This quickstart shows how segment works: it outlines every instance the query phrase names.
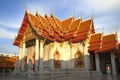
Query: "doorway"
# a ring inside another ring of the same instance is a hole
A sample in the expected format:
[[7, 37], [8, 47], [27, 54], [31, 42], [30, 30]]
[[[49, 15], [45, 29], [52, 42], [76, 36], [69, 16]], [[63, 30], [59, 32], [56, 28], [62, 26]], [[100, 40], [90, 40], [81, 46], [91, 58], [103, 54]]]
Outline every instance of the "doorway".
[[92, 71], [96, 70], [96, 65], [95, 60], [95, 56], [94, 52], [90, 52], [90, 62], [91, 70], [94, 70]]
[[[112, 72], [112, 70], [111, 66], [112, 68], [111, 63], [111, 56], [109, 52], [105, 52], [107, 53], [101, 53], [99, 54], [100, 64], [100, 69], [102, 73], [102, 74], [106, 75], [107, 73], [107, 69], [109, 65], [110, 72], [111, 70]], [[111, 74], [113, 72], [109, 73]]]

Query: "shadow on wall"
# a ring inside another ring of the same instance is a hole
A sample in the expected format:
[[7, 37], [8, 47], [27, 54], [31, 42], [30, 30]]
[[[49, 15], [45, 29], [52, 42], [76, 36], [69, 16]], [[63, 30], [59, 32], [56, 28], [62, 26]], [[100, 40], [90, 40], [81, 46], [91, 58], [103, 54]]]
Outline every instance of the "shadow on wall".
[[[79, 69], [84, 70], [85, 67], [84, 62], [84, 58], [80, 57], [77, 57], [77, 58], [69, 60], [59, 60], [55, 58], [56, 59], [52, 59], [47, 61], [43, 61], [43, 59], [40, 59], [33, 62], [32, 59], [29, 59], [28, 63], [24, 61], [25, 62], [24, 65], [24, 71], [30, 70], [30, 69], [34, 71], [35, 71], [36, 66], [35, 68], [36, 65], [37, 67], [38, 72], [41, 68], [43, 71], [50, 71], [58, 69], [63, 70], [70, 70]], [[24, 59], [19, 60], [21, 61]], [[37, 63], [37, 65], [34, 64]], [[81, 58], [83, 59], [78, 59]]]

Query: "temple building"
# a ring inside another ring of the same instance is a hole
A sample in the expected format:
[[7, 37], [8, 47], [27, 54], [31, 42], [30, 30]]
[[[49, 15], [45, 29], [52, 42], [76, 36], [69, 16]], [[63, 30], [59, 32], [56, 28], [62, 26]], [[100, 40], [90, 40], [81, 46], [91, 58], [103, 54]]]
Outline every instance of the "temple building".
[[13, 71], [15, 66], [14, 66], [17, 60], [18, 60], [18, 56], [14, 54], [0, 53], [0, 73], [11, 72]]
[[[45, 12], [45, 16], [42, 16], [37, 10], [35, 15], [34, 15], [28, 11], [28, 9], [27, 8], [21, 25], [21, 26], [15, 39], [13, 45], [18, 46], [19, 48], [19, 60], [18, 60], [16, 68], [18, 73], [21, 72], [25, 71], [30, 70], [34, 73], [44, 75], [52, 75], [50, 76], [58, 75], [62, 75], [66, 74], [68, 75], [72, 74], [79, 75], [100, 75], [109, 73], [110, 74], [115, 75], [119, 73], [119, 66], [120, 68], [119, 64], [118, 67], [115, 65], [120, 63], [120, 54], [118, 48], [118, 44], [117, 33], [113, 33], [106, 35], [103, 34], [103, 32], [97, 33], [95, 32], [94, 25], [93, 17], [91, 17], [83, 21], [81, 16], [77, 19], [76, 19], [72, 16], [66, 19], [62, 20], [58, 19], [52, 12], [50, 16], [46, 13]], [[117, 58], [116, 56], [117, 53]]]

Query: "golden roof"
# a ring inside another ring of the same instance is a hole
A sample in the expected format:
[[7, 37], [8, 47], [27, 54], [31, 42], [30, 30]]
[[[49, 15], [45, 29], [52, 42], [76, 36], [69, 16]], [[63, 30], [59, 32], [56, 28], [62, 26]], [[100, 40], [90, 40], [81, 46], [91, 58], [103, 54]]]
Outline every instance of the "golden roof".
[[90, 36], [89, 43], [89, 48], [88, 46], [89, 50], [89, 51], [93, 51], [100, 50], [101, 42], [102, 34], [100, 33], [96, 33], [98, 34], [93, 34]]
[[[47, 14], [44, 16], [40, 15], [37, 11], [36, 16], [32, 14], [27, 10], [26, 11], [21, 27], [15, 40], [13, 44], [17, 46], [19, 46], [20, 41], [21, 41], [26, 30], [28, 26], [30, 26], [41, 36], [46, 38], [47, 39], [51, 40], [52, 41], [56, 41], [54, 40], [62, 42], [65, 40], [68, 40], [72, 42], [72, 41], [74, 42], [82, 40], [86, 38], [90, 29], [91, 23], [91, 19], [85, 20], [83, 22], [81, 18], [77, 19], [75, 19], [75, 21], [73, 16], [66, 19], [62, 21], [58, 19], [58, 18], [53, 15], [49, 16]], [[66, 37], [67, 36], [69, 37]]]
[[31, 14], [31, 13], [26, 10], [26, 12], [24, 16], [22, 24], [18, 33], [17, 37], [16, 37], [14, 42], [13, 45], [19, 46], [20, 42], [23, 38], [23, 36], [28, 26], [29, 26], [36, 31], [38, 35], [51, 41], [57, 41], [61, 42], [65, 41], [74, 42], [79, 42], [83, 40], [86, 40], [87, 37], [88, 39], [90, 35], [89, 44], [89, 51], [95, 51], [108, 50], [112, 48], [116, 48], [116, 45], [117, 41], [116, 36], [115, 34], [111, 34], [104, 36], [100, 33], [95, 33], [94, 27], [94, 23], [92, 18], [91, 18], [84, 20], [83, 21], [81, 17], [77, 19], [73, 19], [75, 18], [73, 16], [66, 19], [62, 21], [58, 19], [55, 15], [48, 16], [47, 14], [44, 16], [40, 15], [37, 11], [36, 15]]
[[69, 28], [71, 25], [74, 18], [73, 16], [71, 17], [66, 19], [62, 21], [62, 28], [61, 28], [63, 32], [67, 32], [66, 31], [68, 32]]
[[108, 34], [110, 35], [103, 36], [102, 43], [102, 51], [105, 50], [116, 49], [117, 45], [117, 41], [116, 36], [117, 38], [116, 34]]
[[117, 49], [117, 41], [116, 36], [117, 38], [116, 34], [111, 34], [103, 36], [102, 33], [98, 33], [96, 34], [92, 34], [89, 41], [89, 48], [88, 46], [90, 52], [91, 51], [96, 51], [100, 53], [102, 51], [107, 51], [115, 49]]

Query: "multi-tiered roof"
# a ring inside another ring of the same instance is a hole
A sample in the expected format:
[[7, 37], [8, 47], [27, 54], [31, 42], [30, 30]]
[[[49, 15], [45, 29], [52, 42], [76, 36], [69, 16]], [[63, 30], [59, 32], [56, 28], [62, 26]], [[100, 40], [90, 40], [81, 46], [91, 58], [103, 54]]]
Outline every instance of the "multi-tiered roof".
[[36, 11], [36, 15], [34, 15], [27, 10], [26, 11], [22, 24], [20, 28], [17, 36], [13, 44], [17, 46], [19, 46], [24, 34], [27, 29], [28, 25], [29, 26], [40, 36], [48, 40], [52, 41], [56, 41], [61, 42], [68, 41], [72, 43], [79, 42], [84, 40], [89, 39], [89, 51], [98, 51], [107, 50], [111, 49], [116, 48], [117, 41], [116, 37], [118, 37], [114, 34], [112, 34], [104, 36], [103, 37], [102, 33], [95, 33], [94, 26], [93, 18], [92, 17], [88, 18], [90, 19], [82, 20], [82, 17], [77, 18], [79, 19], [74, 19], [74, 16], [72, 16], [64, 20], [60, 20], [53, 14], [52, 14], [49, 16], [46, 12], [45, 16], [40, 15], [38, 12], [39, 11]]

